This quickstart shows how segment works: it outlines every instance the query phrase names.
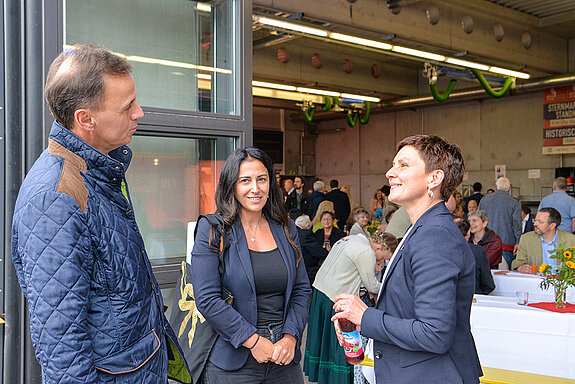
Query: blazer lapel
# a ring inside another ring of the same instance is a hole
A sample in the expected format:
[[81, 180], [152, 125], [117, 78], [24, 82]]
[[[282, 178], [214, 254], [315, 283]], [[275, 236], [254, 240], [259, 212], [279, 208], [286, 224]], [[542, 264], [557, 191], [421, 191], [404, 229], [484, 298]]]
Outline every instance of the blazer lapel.
[[383, 292], [385, 291], [387, 284], [390, 278], [397, 266], [399, 262], [402, 258], [405, 246], [405, 245], [409, 240], [412, 235], [415, 231], [415, 228], [411, 228], [408, 235], [402, 243], [401, 246], [395, 255], [392, 262], [388, 267], [389, 271], [385, 274], [385, 278], [382, 283], [382, 287], [380, 291], [376, 305], [376, 307], [383, 296]]
[[232, 242], [244, 270], [246, 276], [255, 296], [256, 291], [253, 271], [250, 254], [245, 234], [241, 225], [241, 221], [237, 219], [233, 226], [234, 237], [236, 241]]
[[537, 246], [536, 248], [537, 250], [535, 254], [536, 255], [535, 259], [536, 265], [541, 265], [543, 261], [542, 248], [542, 237], [540, 236], [538, 236]]

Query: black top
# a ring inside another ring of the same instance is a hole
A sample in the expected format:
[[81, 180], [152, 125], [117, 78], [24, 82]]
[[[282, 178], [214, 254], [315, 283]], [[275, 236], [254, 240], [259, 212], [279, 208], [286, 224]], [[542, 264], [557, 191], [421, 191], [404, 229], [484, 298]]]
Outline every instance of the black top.
[[283, 322], [284, 303], [285, 293], [287, 285], [287, 268], [278, 248], [272, 250], [263, 252], [250, 250], [250, 253], [256, 289], [257, 307], [257, 327], [265, 327], [272, 323]]
[[[329, 237], [329, 242], [331, 247], [339, 240], [344, 237], [345, 237], [345, 233], [341, 230], [333, 226]], [[317, 230], [314, 234], [319, 243], [323, 246], [323, 245], [325, 241], [325, 232], [324, 228], [322, 228]]]
[[315, 277], [320, 266], [327, 256], [328, 251], [322, 247], [322, 244], [315, 237], [313, 232], [309, 229], [303, 229], [297, 226], [302, 254], [310, 283], [313, 284]]
[[485, 248], [479, 245], [469, 243], [472, 251], [475, 258], [476, 266], [476, 276], [475, 293], [487, 295], [495, 289], [495, 284], [489, 266]]

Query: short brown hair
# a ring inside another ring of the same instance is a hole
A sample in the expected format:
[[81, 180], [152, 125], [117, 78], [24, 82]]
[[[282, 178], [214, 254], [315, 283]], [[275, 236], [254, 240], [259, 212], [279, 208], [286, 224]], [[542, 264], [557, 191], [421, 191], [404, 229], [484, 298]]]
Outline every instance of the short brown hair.
[[406, 146], [414, 146], [418, 151], [425, 164], [425, 171], [428, 173], [435, 170], [442, 170], [444, 173], [444, 179], [440, 187], [441, 198], [446, 201], [455, 189], [462, 181], [465, 170], [463, 158], [460, 147], [456, 144], [451, 144], [439, 136], [431, 135], [414, 135], [401, 140], [397, 145], [397, 151]]
[[82, 108], [91, 108], [97, 110], [104, 97], [104, 80], [103, 75], [125, 75], [130, 73], [132, 69], [131, 65], [126, 59], [103, 48], [86, 44], [80, 44], [62, 52], [51, 64], [47, 77], [45, 89], [45, 96], [54, 117], [60, 124], [68, 129], [72, 129], [75, 110]]

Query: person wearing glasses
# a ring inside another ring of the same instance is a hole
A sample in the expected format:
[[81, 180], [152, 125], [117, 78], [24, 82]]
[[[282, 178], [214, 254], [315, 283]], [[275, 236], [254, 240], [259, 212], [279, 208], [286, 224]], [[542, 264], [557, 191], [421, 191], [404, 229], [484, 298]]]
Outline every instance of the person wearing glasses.
[[325, 249], [329, 252], [334, 244], [339, 240], [344, 237], [345, 237], [345, 233], [341, 230], [335, 227], [334, 226], [335, 217], [333, 212], [329, 211], [326, 211], [321, 214], [321, 223], [323, 228], [317, 230], [314, 234], [316, 238]]

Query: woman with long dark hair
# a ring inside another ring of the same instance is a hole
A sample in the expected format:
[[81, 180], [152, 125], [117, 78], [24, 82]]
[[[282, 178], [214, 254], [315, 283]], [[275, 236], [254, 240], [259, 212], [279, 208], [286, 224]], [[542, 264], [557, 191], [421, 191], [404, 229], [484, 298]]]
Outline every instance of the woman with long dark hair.
[[[302, 334], [307, 321], [311, 292], [304, 264], [301, 260], [297, 230], [285, 211], [270, 158], [261, 150], [254, 148], [243, 148], [235, 151], [224, 164], [216, 191], [216, 212], [223, 217], [231, 245], [224, 256], [224, 273], [221, 282], [218, 270], [220, 236], [205, 219], [199, 221], [191, 262], [192, 280], [197, 307], [218, 335], [204, 372], [204, 383], [304, 383], [300, 365], [301, 355], [299, 346]], [[234, 297], [230, 306], [222, 298], [222, 287]]]

